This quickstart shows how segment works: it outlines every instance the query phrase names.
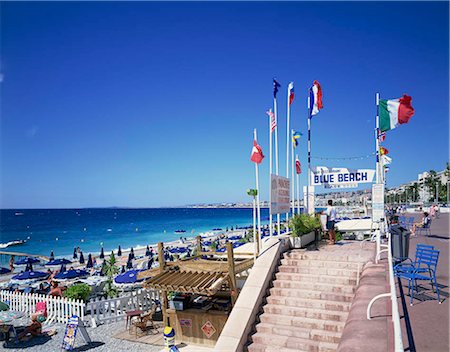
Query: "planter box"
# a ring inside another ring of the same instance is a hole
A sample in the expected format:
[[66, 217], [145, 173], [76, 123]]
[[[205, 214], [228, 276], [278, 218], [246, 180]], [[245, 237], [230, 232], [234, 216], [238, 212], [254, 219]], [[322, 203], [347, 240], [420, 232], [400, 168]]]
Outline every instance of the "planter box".
[[315, 232], [313, 231], [311, 232], [303, 235], [299, 237], [289, 237], [291, 248], [303, 248], [307, 246], [309, 244], [315, 241]]

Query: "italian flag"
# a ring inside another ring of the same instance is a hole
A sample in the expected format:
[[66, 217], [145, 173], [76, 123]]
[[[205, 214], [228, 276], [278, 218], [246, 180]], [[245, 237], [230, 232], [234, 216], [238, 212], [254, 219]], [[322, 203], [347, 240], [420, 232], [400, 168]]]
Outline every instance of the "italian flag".
[[379, 100], [379, 107], [380, 129], [381, 133], [382, 132], [390, 130], [396, 128], [398, 125], [408, 123], [409, 119], [414, 115], [414, 109], [411, 105], [412, 98], [407, 95], [402, 95], [404, 96], [398, 99], [388, 100]]

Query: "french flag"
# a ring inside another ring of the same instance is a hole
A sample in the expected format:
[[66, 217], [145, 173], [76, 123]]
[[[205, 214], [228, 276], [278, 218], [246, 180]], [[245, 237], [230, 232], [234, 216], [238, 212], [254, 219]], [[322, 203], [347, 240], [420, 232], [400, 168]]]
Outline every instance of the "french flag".
[[314, 80], [313, 84], [309, 91], [310, 95], [310, 118], [315, 115], [319, 113], [320, 109], [324, 108], [323, 107], [322, 98], [322, 90], [320, 84], [317, 80]]
[[294, 83], [292, 82], [290, 82], [288, 86], [289, 105], [290, 106], [294, 100]]

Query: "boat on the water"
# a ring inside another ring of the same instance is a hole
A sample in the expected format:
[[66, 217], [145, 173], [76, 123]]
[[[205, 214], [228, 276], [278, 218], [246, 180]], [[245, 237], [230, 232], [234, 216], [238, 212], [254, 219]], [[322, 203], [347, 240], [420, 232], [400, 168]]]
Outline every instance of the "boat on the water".
[[5, 243], [0, 243], [0, 248], [5, 248], [17, 245], [20, 245], [26, 243], [26, 240], [16, 240]]
[[175, 233], [184, 233], [187, 231], [185, 230], [175, 230]]

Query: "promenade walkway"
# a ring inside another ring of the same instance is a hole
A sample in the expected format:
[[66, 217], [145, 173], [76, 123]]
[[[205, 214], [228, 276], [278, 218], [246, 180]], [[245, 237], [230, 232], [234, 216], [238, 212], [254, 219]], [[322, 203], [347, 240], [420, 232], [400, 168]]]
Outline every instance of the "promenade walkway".
[[[416, 237], [411, 237], [409, 253], [410, 258], [414, 256], [416, 244], [420, 243], [432, 245], [440, 251], [437, 273], [437, 281], [440, 286], [440, 290], [442, 303], [438, 304], [437, 298], [436, 294], [431, 291], [426, 283], [422, 285], [426, 290], [416, 296], [413, 302], [413, 306], [409, 306], [409, 297], [407, 297], [408, 308], [417, 351], [438, 352], [447, 352], [450, 350], [449, 337], [449, 246], [450, 242], [449, 227], [450, 214], [441, 214], [439, 218], [433, 220], [431, 228], [431, 236], [420, 235]], [[407, 337], [404, 324], [402, 323], [404, 343], [405, 349], [408, 345]], [[404, 291], [407, 295], [407, 283], [404, 281]], [[418, 221], [422, 215], [414, 214]], [[401, 301], [399, 300], [400, 313], [402, 313], [401, 305]]]

